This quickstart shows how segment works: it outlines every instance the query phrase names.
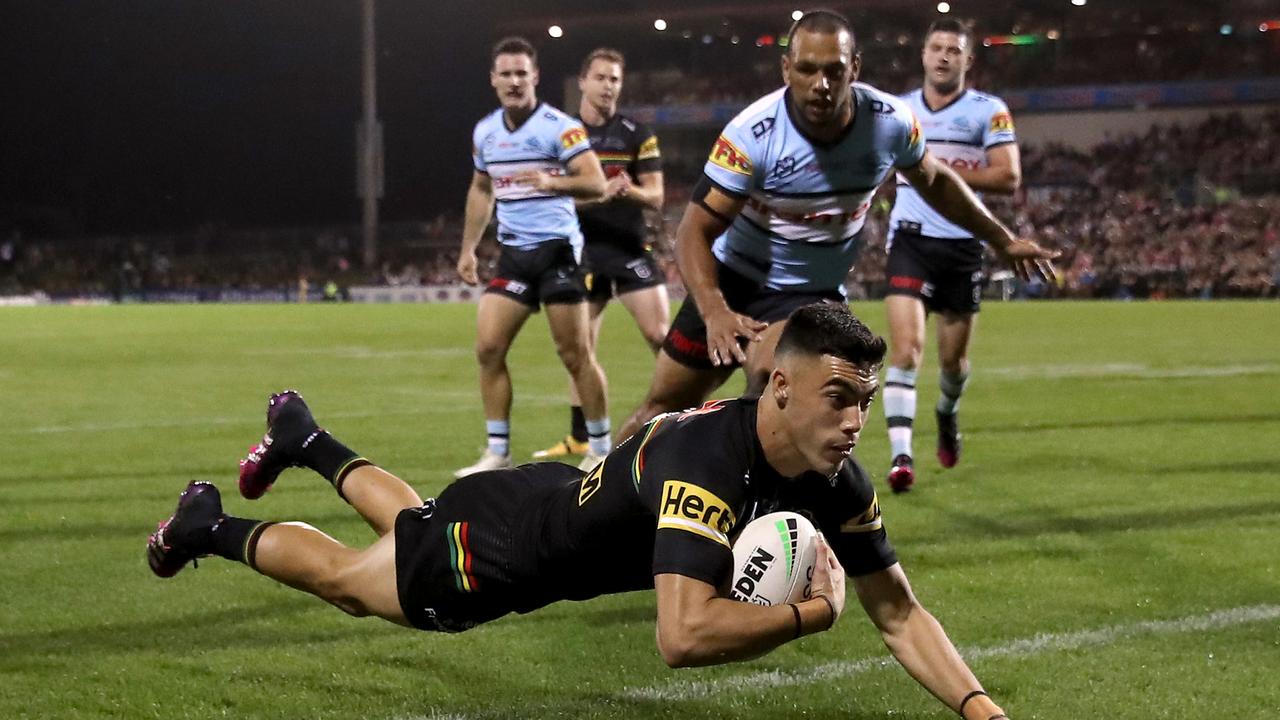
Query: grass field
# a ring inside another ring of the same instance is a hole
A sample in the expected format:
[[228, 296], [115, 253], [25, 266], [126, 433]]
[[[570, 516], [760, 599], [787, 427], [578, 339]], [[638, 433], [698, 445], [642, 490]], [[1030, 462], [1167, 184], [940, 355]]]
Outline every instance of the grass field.
[[[212, 559], [165, 582], [150, 575], [143, 543], [190, 477], [219, 481], [234, 515], [308, 521], [349, 543], [366, 544], [372, 533], [323, 482], [296, 470], [263, 500], [251, 504], [234, 493], [235, 461], [261, 433], [267, 392], [297, 386], [334, 434], [431, 495], [445, 485], [452, 469], [472, 461], [484, 442], [472, 351], [472, 306], [136, 306], [0, 310], [0, 718], [578, 718], [954, 718], [895, 665], [856, 606], [831, 633], [804, 639], [751, 663], [677, 673], [664, 667], [655, 649], [651, 592], [562, 604], [454, 636], [410, 632], [373, 619], [356, 619], [226, 561]], [[936, 364], [922, 373], [918, 490], [905, 497], [881, 496], [887, 526], [921, 601], [935, 613], [1013, 719], [1280, 718], [1280, 304], [1261, 303], [989, 304], [982, 314], [962, 420], [967, 442], [964, 463], [943, 473], [931, 457]], [[514, 450], [524, 456], [565, 431], [564, 380], [540, 317], [533, 320], [514, 350]], [[610, 309], [602, 352], [616, 425], [647, 386], [652, 361], [623, 312]], [[857, 454], [879, 480], [889, 461], [882, 413], [878, 407]], [[861, 303], [854, 310], [882, 331], [883, 307]]]

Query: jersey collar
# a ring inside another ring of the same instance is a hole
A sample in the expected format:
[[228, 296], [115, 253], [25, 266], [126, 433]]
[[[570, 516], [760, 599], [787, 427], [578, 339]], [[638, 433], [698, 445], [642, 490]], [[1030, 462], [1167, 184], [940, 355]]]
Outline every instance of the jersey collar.
[[813, 138], [803, 129], [800, 118], [795, 111], [789, 86], [784, 93], [784, 104], [791, 124], [801, 136], [813, 146], [824, 149], [828, 149], [836, 146], [846, 139], [855, 126], [860, 115], [859, 108], [862, 99], [855, 85], [851, 93], [852, 116], [850, 121], [837, 137], [830, 141], [826, 142]]
[[921, 95], [921, 105], [931, 114], [937, 114], [942, 112], [954, 105], [962, 99], [970, 92], [967, 87], [953, 99], [939, 108], [935, 109], [930, 106], [924, 92], [923, 86], [919, 91]]
[[500, 117], [504, 129], [509, 133], [513, 134], [517, 132], [533, 118], [538, 114], [544, 103], [540, 100], [528, 116], [518, 125], [514, 128], [509, 128], [507, 124], [508, 119], [503, 108], [499, 108]]

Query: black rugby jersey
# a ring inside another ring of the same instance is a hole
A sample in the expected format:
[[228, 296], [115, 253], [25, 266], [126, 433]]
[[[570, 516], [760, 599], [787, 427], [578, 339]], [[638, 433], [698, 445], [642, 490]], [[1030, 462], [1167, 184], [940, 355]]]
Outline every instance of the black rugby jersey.
[[[640, 174], [661, 171], [661, 161], [657, 138], [647, 126], [616, 113], [606, 124], [598, 127], [584, 123], [587, 129], [591, 148], [598, 156], [607, 180], [626, 172], [636, 184]], [[640, 205], [629, 200], [620, 199], [606, 203], [578, 207], [579, 223], [587, 244], [610, 244], [638, 253], [647, 249], [643, 210]]]
[[656, 573], [673, 573], [688, 576], [727, 590], [732, 571], [731, 538], [756, 515], [789, 509], [809, 516], [825, 536], [848, 573], [859, 576], [887, 568], [897, 561], [883, 527], [872, 482], [854, 462], [846, 462], [832, 479], [812, 472], [793, 479], [780, 477], [766, 462], [755, 432], [757, 401], [746, 399], [713, 401], [697, 409], [659, 416], [616, 448], [601, 465], [579, 479], [565, 481], [563, 473], [539, 472], [539, 467], [563, 468], [557, 465], [525, 465], [514, 471], [488, 472], [469, 485], [465, 504], [480, 509], [470, 524], [477, 530], [505, 528], [470, 546], [479, 594], [522, 613], [562, 599], [584, 600], [604, 594], [653, 588]]

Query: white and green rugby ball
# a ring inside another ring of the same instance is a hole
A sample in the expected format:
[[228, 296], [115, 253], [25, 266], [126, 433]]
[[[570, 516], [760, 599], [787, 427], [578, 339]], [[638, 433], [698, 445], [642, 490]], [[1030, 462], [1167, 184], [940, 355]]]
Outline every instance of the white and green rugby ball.
[[730, 594], [731, 599], [763, 605], [771, 605], [803, 601], [811, 597], [811, 586], [816, 559], [818, 533], [810, 521], [797, 513], [784, 511], [762, 516], [750, 522], [740, 533], [733, 546], [734, 571]]

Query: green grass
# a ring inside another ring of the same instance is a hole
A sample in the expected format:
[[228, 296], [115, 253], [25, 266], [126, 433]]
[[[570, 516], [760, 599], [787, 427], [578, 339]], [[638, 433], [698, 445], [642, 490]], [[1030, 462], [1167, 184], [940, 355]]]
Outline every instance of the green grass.
[[[484, 442], [471, 346], [473, 306], [136, 306], [0, 309], [0, 718], [411, 717], [947, 718], [952, 716], [898, 668], [858, 662], [886, 656], [878, 637], [855, 607], [833, 632], [796, 642], [752, 663], [676, 673], [663, 666], [653, 644], [653, 596], [642, 593], [560, 605], [454, 636], [410, 632], [373, 619], [358, 619], [215, 558], [166, 582], [152, 577], [143, 559], [144, 536], [166, 515], [188, 477], [234, 485], [235, 461], [261, 433], [265, 395], [282, 387], [299, 387], [328, 428], [429, 495], [446, 485], [451, 469], [472, 462]], [[1014, 718], [1280, 718], [1280, 714], [1280, 306], [1263, 303], [989, 304], [980, 317], [971, 386], [964, 402], [965, 462], [943, 473], [931, 458], [936, 364], [922, 372], [918, 492], [881, 498], [887, 526], [919, 596], [963, 648], [978, 648], [971, 665]], [[514, 451], [523, 456], [566, 431], [565, 384], [540, 315], [530, 323], [514, 350]], [[228, 511], [252, 517], [305, 520], [352, 544], [365, 544], [372, 534], [320, 481], [297, 472], [257, 504], [228, 493]], [[645, 391], [652, 361], [624, 312], [614, 308], [606, 320], [602, 355], [616, 425]], [[1181, 620], [1258, 605], [1272, 618], [1134, 632], [1140, 622]], [[882, 413], [877, 407], [858, 453], [878, 481], [889, 460]], [[770, 670], [796, 673], [797, 682], [776, 690], [732, 680]], [[677, 700], [637, 700], [637, 687], [681, 691]], [[854, 310], [883, 332], [883, 307], [859, 303]], [[1041, 633], [1053, 638], [1025, 653], [1009, 650]], [[827, 662], [847, 663], [815, 681], [812, 671]], [[685, 692], [690, 682], [706, 682], [702, 695]]]

